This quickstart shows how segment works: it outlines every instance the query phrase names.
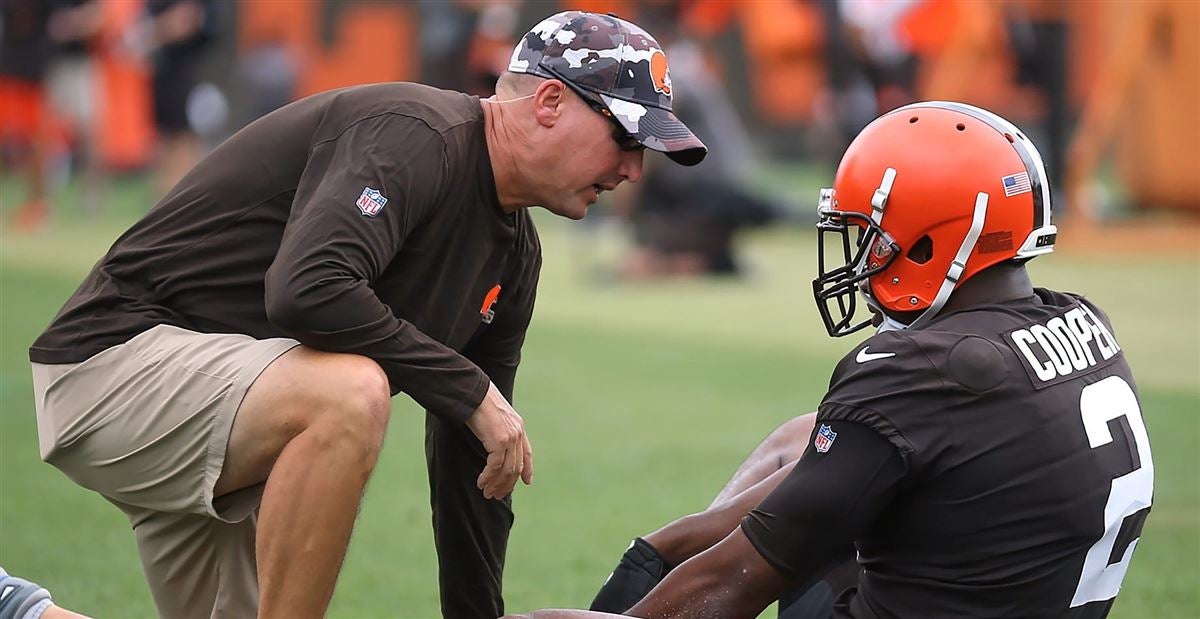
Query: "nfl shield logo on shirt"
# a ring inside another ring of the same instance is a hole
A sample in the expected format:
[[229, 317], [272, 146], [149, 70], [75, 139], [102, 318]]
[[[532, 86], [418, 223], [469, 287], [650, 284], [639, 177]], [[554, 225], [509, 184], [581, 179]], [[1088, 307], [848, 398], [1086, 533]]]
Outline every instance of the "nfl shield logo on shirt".
[[836, 439], [837, 433], [833, 431], [829, 425], [822, 423], [814, 440], [814, 446], [819, 453], [827, 453]]
[[356, 203], [359, 209], [364, 216], [375, 217], [382, 209], [386, 204], [388, 199], [379, 191], [366, 186]]

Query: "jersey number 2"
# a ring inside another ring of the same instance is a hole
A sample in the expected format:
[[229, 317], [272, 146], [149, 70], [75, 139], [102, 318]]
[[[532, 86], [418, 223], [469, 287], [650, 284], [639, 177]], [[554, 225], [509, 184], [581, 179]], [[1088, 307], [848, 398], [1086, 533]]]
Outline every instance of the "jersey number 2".
[[1129, 473], [1113, 479], [1109, 496], [1104, 511], [1104, 534], [1088, 550], [1079, 581], [1070, 606], [1075, 607], [1095, 601], [1107, 600], [1116, 596], [1128, 568], [1131, 557], [1138, 540], [1134, 539], [1124, 551], [1119, 562], [1109, 563], [1122, 523], [1125, 518], [1150, 506], [1153, 492], [1153, 465], [1148, 437], [1136, 397], [1127, 382], [1118, 376], [1112, 376], [1083, 388], [1080, 399], [1081, 416], [1092, 449], [1111, 443], [1113, 439], [1108, 425], [1109, 421], [1125, 416], [1134, 437], [1140, 467]]

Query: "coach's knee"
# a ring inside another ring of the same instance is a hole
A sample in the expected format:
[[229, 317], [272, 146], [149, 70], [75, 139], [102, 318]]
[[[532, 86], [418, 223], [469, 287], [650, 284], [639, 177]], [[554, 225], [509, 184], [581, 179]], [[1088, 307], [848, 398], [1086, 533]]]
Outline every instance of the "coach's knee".
[[381, 448], [390, 414], [390, 389], [388, 379], [378, 364], [368, 358], [356, 355], [338, 355], [330, 369], [335, 377], [334, 389], [329, 401], [330, 409], [311, 429], [318, 431], [328, 443], [327, 448], [347, 448], [360, 452], [372, 466]]

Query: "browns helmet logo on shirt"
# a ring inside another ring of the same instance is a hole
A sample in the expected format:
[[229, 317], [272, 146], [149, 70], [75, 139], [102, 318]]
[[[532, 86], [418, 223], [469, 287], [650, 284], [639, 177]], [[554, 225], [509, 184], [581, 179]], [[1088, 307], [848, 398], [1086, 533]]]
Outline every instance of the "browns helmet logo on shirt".
[[482, 318], [482, 322], [486, 324], [490, 324], [494, 321], [495, 313], [493, 307], [497, 300], [501, 291], [501, 285], [496, 283], [489, 291], [484, 298], [480, 312]]

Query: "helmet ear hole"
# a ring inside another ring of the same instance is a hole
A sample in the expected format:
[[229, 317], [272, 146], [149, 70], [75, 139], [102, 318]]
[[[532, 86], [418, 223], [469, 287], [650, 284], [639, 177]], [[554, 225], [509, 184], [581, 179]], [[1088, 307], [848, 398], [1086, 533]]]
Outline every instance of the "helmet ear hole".
[[907, 259], [917, 264], [924, 264], [930, 261], [933, 256], [933, 242], [930, 236], [924, 235], [916, 242], [912, 246], [906, 254]]

